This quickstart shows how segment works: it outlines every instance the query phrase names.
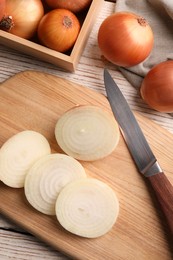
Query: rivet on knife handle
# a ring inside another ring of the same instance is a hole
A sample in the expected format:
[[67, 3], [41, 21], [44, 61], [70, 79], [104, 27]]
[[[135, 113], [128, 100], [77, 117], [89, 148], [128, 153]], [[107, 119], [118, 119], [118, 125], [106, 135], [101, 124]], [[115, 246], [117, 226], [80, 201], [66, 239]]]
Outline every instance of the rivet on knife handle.
[[136, 119], [123, 95], [115, 82], [107, 70], [105, 68], [104, 73], [104, 80], [107, 96], [111, 106], [114, 115], [122, 131], [124, 138], [129, 150], [140, 173], [147, 177], [152, 186], [167, 221], [168, 226], [173, 239], [173, 187], [163, 172], [156, 159]]

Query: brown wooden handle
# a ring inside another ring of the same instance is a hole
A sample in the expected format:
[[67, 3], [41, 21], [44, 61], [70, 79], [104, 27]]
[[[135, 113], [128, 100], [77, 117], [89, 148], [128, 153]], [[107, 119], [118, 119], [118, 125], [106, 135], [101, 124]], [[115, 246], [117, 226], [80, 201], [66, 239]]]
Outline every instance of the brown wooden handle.
[[170, 229], [172, 239], [173, 237], [173, 187], [163, 172], [152, 176], [149, 176], [148, 178], [155, 192], [157, 198], [160, 204], [162, 210], [166, 218], [168, 226]]

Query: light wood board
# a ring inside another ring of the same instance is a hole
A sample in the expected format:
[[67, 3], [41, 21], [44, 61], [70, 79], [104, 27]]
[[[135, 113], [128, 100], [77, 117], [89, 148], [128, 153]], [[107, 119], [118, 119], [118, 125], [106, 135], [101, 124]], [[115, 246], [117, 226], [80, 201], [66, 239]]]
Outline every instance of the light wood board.
[[[121, 138], [117, 148], [111, 155], [104, 159], [93, 162], [81, 162], [85, 168], [88, 175], [99, 179], [109, 184], [114, 190], [119, 198], [120, 206], [120, 213], [117, 222], [109, 233], [99, 238], [95, 239], [87, 239], [75, 236], [67, 232], [60, 226], [55, 217], [50, 217], [37, 212], [26, 201], [23, 190], [10, 188], [0, 182], [0, 209], [2, 213], [30, 232], [55, 248], [76, 259], [88, 260], [101, 259], [147, 259], [168, 260], [172, 259], [171, 252], [171, 243], [167, 235], [167, 230], [159, 208], [152, 191], [147, 181], [137, 171], [122, 137]], [[85, 87], [80, 86], [60, 78], [47, 74], [31, 71], [28, 71], [17, 74], [0, 85], [0, 146], [10, 137], [14, 134], [22, 130], [31, 129], [42, 133], [49, 141], [53, 152], [62, 152], [55, 141], [54, 130], [55, 124], [59, 117], [68, 109], [78, 104], [95, 104], [111, 112], [109, 104], [107, 100], [104, 96]], [[173, 157], [173, 135], [154, 123], [138, 114], [135, 114], [153, 150], [169, 180], [173, 183], [173, 169], [172, 165]]]

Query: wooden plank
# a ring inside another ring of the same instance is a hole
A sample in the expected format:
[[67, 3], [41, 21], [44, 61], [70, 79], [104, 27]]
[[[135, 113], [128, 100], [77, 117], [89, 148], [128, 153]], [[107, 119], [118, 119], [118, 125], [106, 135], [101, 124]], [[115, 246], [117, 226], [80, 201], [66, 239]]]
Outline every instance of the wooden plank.
[[[59, 250], [72, 257], [83, 260], [88, 259], [147, 259], [152, 256], [153, 259], [160, 259], [171, 260], [171, 254], [167, 237], [166, 226], [161, 222], [162, 217], [152, 193], [145, 180], [138, 174], [126, 147], [123, 139], [121, 138], [117, 149], [109, 156], [105, 159], [90, 163], [84, 161], [83, 163], [88, 175], [95, 177], [108, 183], [116, 192], [120, 201], [120, 214], [117, 223], [109, 233], [97, 239], [84, 239], [73, 235], [65, 231], [58, 223], [56, 219], [39, 213], [27, 204], [22, 189], [15, 189], [9, 188], [0, 183], [0, 208], [3, 213], [20, 225], [25, 229], [54, 247]], [[0, 87], [0, 126], [1, 130], [0, 145], [12, 135], [24, 129], [30, 129], [38, 131], [45, 135], [48, 139], [54, 152], [60, 151], [54, 136], [54, 127], [56, 122], [60, 115], [70, 108], [77, 104], [95, 104], [109, 111], [111, 110], [107, 100], [103, 95], [86, 88], [60, 78], [47, 74], [31, 71], [18, 74], [5, 82]], [[160, 163], [169, 179], [173, 184], [173, 169], [169, 166], [172, 164], [173, 150], [173, 135], [140, 115], [136, 114], [140, 124], [153, 150], [158, 158]]]
[[[24, 260], [35, 259], [36, 256], [39, 260], [45, 259], [46, 255], [46, 259], [50, 259], [63, 260], [68, 258], [64, 256], [56, 250], [54, 250], [44, 243], [32, 236], [24, 233], [20, 233], [12, 231], [0, 230], [0, 236], [2, 240], [2, 241], [0, 245], [0, 259], [3, 260], [8, 258], [13, 259], [18, 259]], [[8, 244], [8, 249], [7, 247]]]

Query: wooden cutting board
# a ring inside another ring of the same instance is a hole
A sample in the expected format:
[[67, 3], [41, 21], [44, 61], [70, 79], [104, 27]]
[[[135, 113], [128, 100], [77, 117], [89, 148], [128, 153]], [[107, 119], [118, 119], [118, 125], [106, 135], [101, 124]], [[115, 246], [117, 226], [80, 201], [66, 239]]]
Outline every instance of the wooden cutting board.
[[[99, 179], [109, 184], [114, 190], [119, 198], [120, 206], [120, 213], [117, 222], [109, 233], [99, 238], [95, 239], [87, 239], [75, 236], [65, 231], [57, 221], [55, 217], [46, 216], [33, 209], [26, 201], [23, 190], [10, 188], [0, 182], [0, 208], [2, 213], [10, 218], [25, 229], [50, 245], [68, 255], [76, 259], [88, 260], [123, 259], [137, 259], [168, 260], [172, 259], [171, 254], [171, 242], [167, 236], [167, 229], [152, 191], [147, 181], [137, 171], [127, 149], [122, 136], [117, 148], [111, 155], [104, 159], [90, 163], [88, 162], [82, 162], [88, 175]], [[49, 140], [53, 152], [62, 152], [55, 141], [54, 130], [55, 124], [59, 117], [67, 110], [77, 104], [95, 104], [111, 112], [107, 99], [102, 95], [89, 89], [51, 75], [31, 71], [27, 71], [18, 74], [3, 83], [0, 87], [0, 146], [10, 137], [14, 134], [20, 131], [30, 129], [40, 132]], [[136, 114], [138, 120], [153, 150], [168, 178], [173, 184], [173, 135], [152, 122], [141, 116]]]

